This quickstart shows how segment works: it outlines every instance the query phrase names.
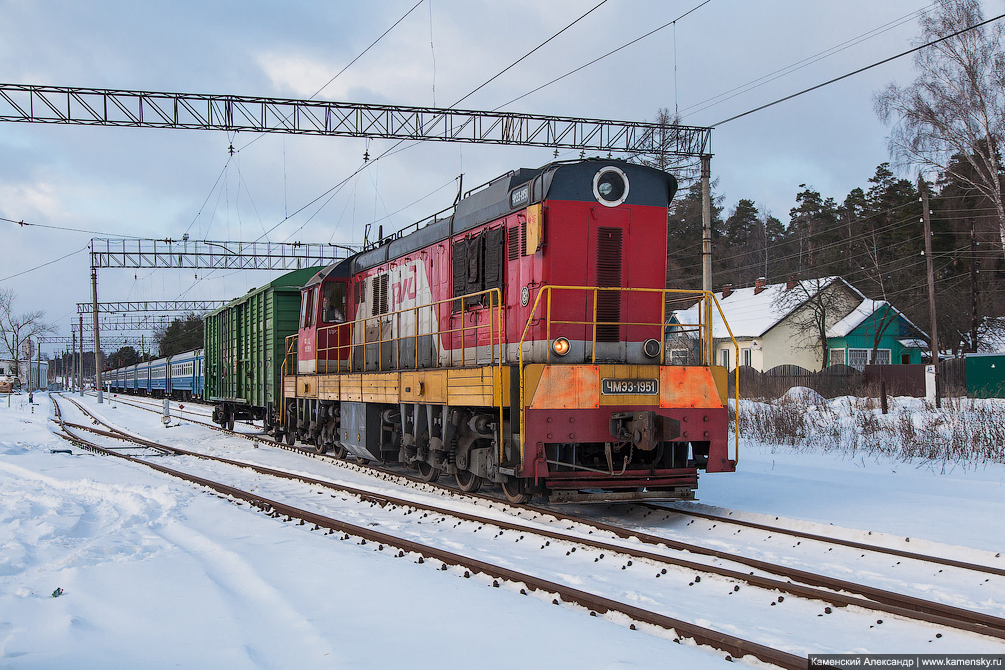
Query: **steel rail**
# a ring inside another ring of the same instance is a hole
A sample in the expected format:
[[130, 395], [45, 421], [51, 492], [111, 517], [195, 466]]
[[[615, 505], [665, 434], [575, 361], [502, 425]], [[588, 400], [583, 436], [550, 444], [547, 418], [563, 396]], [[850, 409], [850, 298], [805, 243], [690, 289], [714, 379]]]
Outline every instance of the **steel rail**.
[[[556, 594], [564, 601], [575, 603], [597, 613], [616, 612], [626, 615], [632, 620], [660, 627], [674, 632], [678, 636], [694, 640], [697, 644], [710, 646], [738, 658], [750, 655], [762, 661], [789, 670], [804, 670], [808, 659], [754, 642], [627, 604], [486, 562], [328, 517], [211, 480], [128, 455], [117, 453], [66, 432], [66, 439], [95, 453], [118, 457], [133, 463], [141, 464], [157, 471], [204, 487], [238, 500], [242, 500], [267, 513], [282, 515], [347, 535], [437, 560], [446, 565], [454, 565], [495, 578], [526, 586], [531, 589]], [[58, 420], [62, 424], [57, 401], [53, 398]]]
[[899, 557], [1002, 576], [1005, 576], [1005, 569], [946, 558], [864, 543], [840, 538], [836, 538], [744, 520], [730, 518], [702, 512], [652, 504], [641, 504], [645, 507], [718, 522], [727, 523], [789, 536], [845, 546], [852, 548], [891, 555]]
[[[254, 464], [162, 445], [157, 445], [176, 453], [248, 469], [260, 474], [305, 482], [312, 485], [345, 492], [371, 502], [408, 507], [514, 531], [527, 533], [664, 564], [738, 580], [768, 590], [775, 590], [808, 599], [817, 599], [838, 606], [856, 606], [998, 638], [1005, 639], [1005, 619], [948, 605], [803, 571], [786, 568], [784, 575], [811, 586], [803, 586], [782, 581], [606, 542], [450, 510], [407, 499], [399, 498]], [[764, 571], [779, 574], [779, 566], [763, 562]], [[132, 439], [144, 445], [157, 444], [122, 433], [124, 439]], [[858, 594], [869, 599], [856, 598], [819, 588]], [[94, 418], [88, 411], [71, 398], [70, 402]], [[733, 555], [723, 552], [721, 558], [737, 561]], [[545, 515], [553, 516], [550, 511], [535, 510]]]

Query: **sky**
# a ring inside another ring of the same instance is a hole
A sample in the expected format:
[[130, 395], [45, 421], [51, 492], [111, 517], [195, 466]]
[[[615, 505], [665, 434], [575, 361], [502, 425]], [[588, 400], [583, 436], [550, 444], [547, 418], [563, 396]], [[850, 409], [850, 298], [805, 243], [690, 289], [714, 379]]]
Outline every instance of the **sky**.
[[[0, 287], [15, 290], [17, 311], [41, 309], [62, 336], [76, 320], [76, 304], [90, 301], [88, 244], [91, 238], [131, 237], [360, 243], [368, 222], [393, 231], [452, 205], [461, 172], [467, 189], [518, 167], [537, 167], [554, 159], [551, 149], [435, 143], [418, 144], [375, 163], [314, 204], [304, 207], [358, 170], [365, 152], [374, 157], [392, 146], [393, 141], [215, 132], [1, 123], [0, 128], [0, 218], [35, 224], [24, 227], [0, 220], [6, 262], [0, 264]], [[425, 0], [409, 13], [417, 1], [268, 3], [259, 1], [143, 3], [0, 0], [0, 81], [6, 83], [305, 98], [398, 105], [449, 107], [596, 5], [600, 0], [509, 1]], [[707, 126], [909, 49], [918, 32], [916, 13], [934, 6], [924, 0], [847, 0], [841, 3], [723, 0], [608, 0], [581, 21], [463, 102], [462, 108], [651, 122], [661, 107], [680, 112], [684, 124]], [[915, 76], [909, 56], [774, 107], [716, 127], [712, 134], [712, 171], [726, 214], [743, 197], [785, 222], [802, 183], [840, 201], [852, 188], [864, 186], [887, 155], [887, 129], [873, 111], [873, 95], [891, 82], [906, 85]], [[98, 300], [227, 300], [273, 278], [255, 273], [130, 270], [99, 270]], [[508, 105], [512, 100], [693, 10], [678, 22], [558, 82]], [[403, 20], [349, 67], [345, 67], [404, 15]], [[43, 353], [59, 353], [63, 345], [47, 345]], [[1002, 9], [988, 0], [985, 14]]]

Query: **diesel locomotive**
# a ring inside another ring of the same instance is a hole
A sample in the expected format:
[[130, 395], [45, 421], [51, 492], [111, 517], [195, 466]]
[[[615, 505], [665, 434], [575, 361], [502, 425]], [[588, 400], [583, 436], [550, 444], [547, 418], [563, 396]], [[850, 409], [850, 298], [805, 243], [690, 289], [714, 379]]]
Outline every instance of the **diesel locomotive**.
[[[287, 338], [280, 399], [273, 428], [291, 444], [298, 440], [321, 452], [405, 464], [427, 481], [452, 475], [461, 489], [472, 492], [485, 483], [498, 484], [509, 501], [522, 502], [537, 494], [554, 502], [693, 499], [699, 471], [726, 472], [736, 469], [735, 444], [731, 455], [727, 370], [713, 364], [711, 318], [717, 306], [711, 293], [667, 288], [667, 212], [678, 185], [672, 174], [619, 160], [586, 159], [512, 171], [462, 195], [451, 208], [374, 243], [358, 253], [318, 271], [301, 289], [297, 333]], [[670, 313], [698, 302], [699, 323], [673, 323]]]

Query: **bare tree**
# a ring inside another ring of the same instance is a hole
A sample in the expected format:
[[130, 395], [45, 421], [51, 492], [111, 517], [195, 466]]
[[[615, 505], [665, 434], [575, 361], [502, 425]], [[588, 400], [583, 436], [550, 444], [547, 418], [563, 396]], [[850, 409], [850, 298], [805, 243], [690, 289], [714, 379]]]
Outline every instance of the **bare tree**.
[[46, 333], [53, 331], [53, 327], [43, 321], [44, 311], [35, 311], [16, 314], [14, 310], [14, 302], [16, 295], [12, 289], [0, 289], [0, 344], [13, 361], [16, 375], [20, 376], [20, 363], [22, 355], [31, 356], [30, 341]]
[[838, 277], [824, 277], [820, 278], [789, 282], [773, 301], [774, 309], [784, 313], [791, 313], [790, 322], [803, 343], [795, 346], [819, 351], [821, 356], [821, 368], [828, 367], [829, 349], [827, 332], [830, 327], [851, 312], [861, 299], [845, 281]]
[[[998, 22], [967, 31], [917, 52], [914, 63], [921, 74], [912, 84], [902, 88], [892, 84], [876, 96], [876, 111], [885, 122], [894, 122], [890, 140], [891, 152], [901, 164], [950, 174], [985, 196], [993, 203], [997, 213], [1000, 239], [1005, 249], [1005, 199], [1002, 192], [1002, 166], [999, 151], [1005, 132], [1005, 25]], [[921, 17], [920, 45], [944, 37], [984, 21], [979, 0], [940, 0], [934, 13]]]

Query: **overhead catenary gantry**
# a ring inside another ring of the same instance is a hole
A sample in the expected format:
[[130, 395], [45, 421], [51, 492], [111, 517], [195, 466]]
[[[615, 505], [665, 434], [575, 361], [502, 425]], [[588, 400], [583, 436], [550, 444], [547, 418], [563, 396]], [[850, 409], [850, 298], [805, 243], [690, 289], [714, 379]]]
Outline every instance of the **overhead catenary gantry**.
[[[701, 159], [702, 189], [708, 198], [708, 162], [711, 155], [711, 128], [636, 121], [623, 121], [491, 111], [466, 110], [263, 97], [142, 91], [19, 84], [0, 84], [0, 121], [33, 123], [271, 133], [400, 140], [435, 141], [524, 146], [616, 154], [653, 159], [662, 167]], [[292, 269], [275, 267], [268, 255], [221, 249], [216, 254], [218, 265], [183, 265], [201, 258], [211, 264], [209, 252], [178, 253], [170, 247], [165, 254], [158, 253], [156, 240], [139, 240], [134, 255], [124, 251], [125, 240], [104, 240], [123, 245], [122, 250], [103, 252], [92, 239], [91, 268], [94, 337], [98, 348], [97, 268], [104, 267], [218, 267], [248, 269]], [[710, 240], [710, 217], [705, 206], [704, 235]], [[710, 264], [710, 244], [703, 244], [703, 264]], [[101, 402], [100, 369], [97, 374], [98, 402]], [[230, 261], [250, 260], [250, 265], [231, 265]], [[176, 242], [163, 240], [169, 247]]]
[[697, 157], [711, 153], [711, 128], [653, 123], [517, 113], [247, 96], [160, 92], [0, 83], [0, 121], [155, 128], [215, 130], [234, 132], [272, 133], [513, 145], [643, 156]]
[[[167, 312], [190, 313], [204, 312], [214, 310], [226, 304], [225, 300], [191, 300], [187, 301], [171, 300], [156, 300], [149, 301], [102, 302], [97, 305], [99, 313], [114, 315], [135, 312], [155, 312], [162, 313]], [[94, 308], [93, 303], [77, 303], [77, 312], [81, 314], [91, 314]]]
[[249, 270], [292, 270], [321, 265], [327, 265], [347, 257], [360, 249], [353, 245], [288, 243], [157, 239], [96, 238], [91, 240], [91, 268], [218, 269]]

